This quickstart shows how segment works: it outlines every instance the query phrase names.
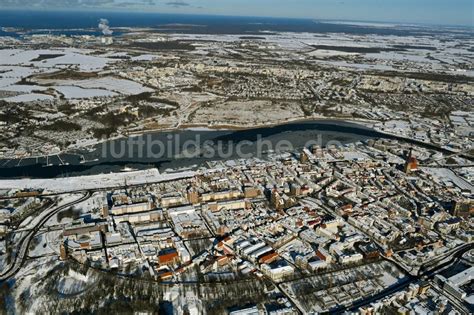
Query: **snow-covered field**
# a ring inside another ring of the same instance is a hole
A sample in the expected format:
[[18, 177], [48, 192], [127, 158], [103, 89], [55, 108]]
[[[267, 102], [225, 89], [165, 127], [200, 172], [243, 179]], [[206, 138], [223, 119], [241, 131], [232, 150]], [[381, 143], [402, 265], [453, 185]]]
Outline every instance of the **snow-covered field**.
[[34, 247], [30, 247], [28, 255], [31, 257], [36, 257], [48, 255], [52, 255], [56, 254], [56, 251], [59, 251], [59, 245], [55, 252], [51, 246], [52, 239], [59, 239], [61, 236], [61, 231], [55, 231], [37, 235], [33, 241]]
[[[474, 76], [471, 61], [474, 57], [474, 52], [458, 46], [463, 45], [474, 44], [474, 40], [459, 39], [448, 34], [444, 36], [435, 38], [429, 35], [419, 36], [410, 35], [404, 36], [367, 34], [329, 33], [323, 35], [311, 33], [282, 33], [267, 35], [263, 33], [258, 35], [258, 40], [254, 41], [258, 47], [274, 48], [276, 52], [280, 50], [297, 51], [303, 51], [308, 56], [318, 59], [318, 63], [324, 63], [334, 66], [352, 68], [363, 70], [399, 71], [404, 70], [403, 65], [409, 63], [411, 71], [431, 69], [433, 71], [442, 71], [470, 76]], [[239, 35], [174, 34], [172, 39], [181, 40], [198, 40], [215, 41], [224, 43], [249, 41]], [[209, 44], [194, 51], [200, 53], [211, 50], [216, 50], [221, 53], [227, 52], [220, 45], [214, 44]], [[342, 48], [353, 48], [370, 49], [365, 52], [346, 52]], [[347, 60], [332, 60], [333, 57], [347, 57]], [[471, 64], [471, 70], [466, 70], [465, 66]], [[364, 60], [360, 61], [361, 56]]]
[[92, 88], [83, 88], [76, 86], [68, 86], [55, 86], [54, 89], [63, 94], [66, 99], [84, 99], [98, 97], [108, 97], [115, 96], [118, 94], [104, 89]]
[[[32, 50], [14, 49], [10, 49], [0, 50], [0, 65], [18, 65], [31, 67], [31, 66], [39, 68], [62, 68], [66, 66], [75, 66], [84, 71], [102, 70], [108, 63], [115, 62], [115, 60], [98, 56], [88, 55], [93, 51], [73, 48], [63, 48], [59, 49]], [[38, 60], [41, 55], [59, 55], [55, 58], [50, 58], [42, 60]]]
[[[67, 69], [68, 70], [83, 72], [100, 72], [107, 66], [116, 63], [118, 59], [111, 58], [114, 54], [92, 55], [93, 51], [73, 48], [61, 48], [59, 49], [29, 50], [17, 49], [8, 49], [0, 50], [0, 91], [19, 93], [19, 95], [7, 95], [4, 100], [10, 102], [26, 102], [42, 100], [54, 100], [56, 97], [41, 93], [51, 85], [67, 99], [84, 99], [98, 97], [111, 97], [119, 95], [134, 95], [153, 90], [133, 81], [111, 77], [105, 77], [81, 80], [41, 80], [39, 85], [19, 83], [20, 81], [33, 75], [51, 73]], [[154, 56], [150, 55], [143, 55], [144, 60], [152, 60]], [[48, 87], [40, 85], [44, 83], [48, 84]]]
[[7, 101], [8, 102], [12, 102], [16, 103], [23, 102], [40, 101], [38, 100], [46, 101], [50, 101], [54, 100], [54, 97], [50, 95], [35, 93], [32, 93], [28, 94], [23, 94], [11, 97], [4, 98], [3, 100]]
[[69, 270], [68, 275], [65, 277], [61, 278], [57, 286], [58, 292], [64, 295], [72, 295], [77, 294], [86, 289], [88, 282], [89, 278], [87, 275], [83, 275], [73, 270]]
[[10, 86], [1, 87], [0, 90], [6, 91], [19, 92], [30, 93], [33, 91], [42, 91], [47, 90], [47, 88], [42, 86], [34, 85], [8, 85]]
[[[133, 81], [111, 77], [100, 77], [102, 78], [97, 78], [82, 80], [45, 80], [46, 83], [53, 83], [59, 85], [61, 89], [64, 86], [76, 87], [83, 90], [84, 95], [89, 97], [98, 96], [108, 96], [106, 95], [93, 95], [96, 94], [102, 94], [97, 91], [107, 91], [112, 97], [118, 94], [127, 95], [134, 95], [146, 92], [152, 92], [153, 90]], [[81, 91], [78, 90], [65, 91], [73, 94], [74, 98], [85, 98], [80, 95]], [[55, 89], [63, 93], [57, 86]], [[75, 92], [78, 92], [77, 96]]]
[[24, 179], [0, 180], [0, 189], [44, 189], [49, 192], [57, 192], [55, 193], [108, 188], [122, 186], [126, 183], [129, 185], [135, 185], [160, 182], [172, 180], [176, 180], [182, 178], [188, 178], [194, 176], [196, 172], [190, 171], [168, 174], [162, 174], [156, 169], [149, 169], [140, 171], [121, 173], [115, 173], [96, 175], [64, 178], [44, 179]]

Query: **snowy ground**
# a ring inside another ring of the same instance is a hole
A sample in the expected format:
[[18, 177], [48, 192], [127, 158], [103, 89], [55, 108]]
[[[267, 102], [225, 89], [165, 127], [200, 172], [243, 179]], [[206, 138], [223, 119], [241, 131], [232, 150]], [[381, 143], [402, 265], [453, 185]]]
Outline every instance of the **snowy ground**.
[[85, 88], [99, 88], [108, 90], [112, 91], [126, 95], [132, 95], [139, 94], [145, 92], [152, 92], [153, 90], [149, 88], [145, 87], [138, 83], [128, 80], [121, 79], [109, 77], [105, 77], [101, 78], [76, 81], [75, 85]]
[[[61, 224], [62, 225], [72, 223], [74, 216], [79, 216], [95, 211], [99, 211], [105, 202], [105, 193], [98, 192], [93, 194], [90, 198], [80, 203], [76, 204], [72, 207], [72, 212], [69, 216], [64, 213], [68, 211], [67, 209], [62, 211], [55, 215], [50, 218], [45, 224], [46, 227], [53, 226]], [[69, 202], [71, 201], [69, 198], [65, 201]]]
[[[126, 95], [133, 95], [153, 91], [138, 83], [128, 80], [111, 77], [105, 77], [81, 80], [40, 80], [48, 84], [48, 87], [38, 85], [32, 85], [18, 84], [21, 80], [36, 74], [42, 74], [56, 72], [64, 69], [82, 72], [98, 72], [103, 70], [106, 66], [116, 63], [119, 59], [112, 59], [113, 55], [108, 54], [102, 55], [92, 55], [93, 51], [73, 48], [62, 48], [58, 49], [33, 50], [13, 49], [0, 50], [0, 91], [22, 93], [15, 96], [8, 96], [3, 99], [9, 102], [26, 102], [42, 100], [55, 100], [53, 96], [40, 93], [51, 85], [67, 99], [84, 99], [98, 97], [111, 97], [119, 94]], [[153, 60], [153, 55], [143, 55], [144, 60]], [[138, 60], [141, 56], [137, 56]]]
[[[32, 242], [36, 245], [34, 247], [30, 247], [28, 254], [29, 257], [36, 257], [50, 255], [58, 255], [55, 253], [59, 252], [59, 242], [56, 241], [61, 238], [62, 240], [61, 231], [54, 231], [46, 233], [37, 235]], [[55, 245], [56, 249], [52, 247]]]
[[454, 185], [460, 189], [469, 190], [474, 194], [474, 186], [467, 181], [461, 178], [455, 174], [452, 170], [445, 168], [422, 168], [423, 171], [437, 178], [437, 180], [441, 182], [445, 185], [449, 187]]
[[[468, 46], [474, 44], [474, 40], [468, 41], [464, 39], [457, 38], [448, 33], [436, 38], [428, 34], [423, 36], [406, 36], [329, 33], [323, 35], [311, 33], [288, 33], [282, 32], [270, 35], [262, 34], [258, 35], [259, 40], [253, 41], [260, 47], [272, 48], [276, 51], [280, 50], [297, 51], [305, 53], [305, 55], [318, 59], [318, 63], [323, 63], [334, 66], [362, 70], [401, 71], [405, 70], [404, 65], [408, 64], [411, 71], [424, 71], [428, 70], [448, 72], [454, 74], [461, 74], [474, 77], [472, 66], [473, 52], [461, 47], [463, 45]], [[191, 34], [173, 34], [173, 39], [194, 40], [205, 40], [216, 41], [224, 43], [249, 41], [239, 35], [213, 35]], [[380, 52], [345, 52], [339, 48], [355, 48], [380, 50]], [[209, 44], [201, 49], [196, 50], [201, 53], [213, 49], [213, 45]], [[347, 57], [347, 60], [333, 60], [334, 57]], [[215, 50], [225, 53], [220, 46], [216, 46]], [[471, 65], [471, 69], [466, 69], [465, 65]]]
[[11, 102], [18, 103], [23, 102], [40, 101], [38, 100], [46, 101], [50, 101], [54, 100], [54, 97], [50, 95], [35, 93], [32, 93], [28, 94], [23, 94], [11, 97], [4, 98], [3, 100], [8, 101], [6, 102]]
[[0, 180], [0, 189], [44, 189], [49, 192], [69, 192], [83, 190], [88, 190], [105, 188], [122, 186], [126, 183], [129, 185], [134, 185], [159, 182], [195, 176], [195, 172], [189, 171], [170, 174], [160, 174], [156, 168], [147, 170], [123, 173], [115, 173], [96, 175], [65, 178], [43, 179], [26, 179]]
[[68, 275], [65, 277], [61, 278], [57, 286], [58, 292], [64, 295], [71, 295], [78, 294], [87, 288], [89, 278], [87, 275], [83, 275], [73, 270], [69, 270]]
[[88, 89], [83, 88], [75, 86], [55, 86], [54, 89], [63, 94], [66, 99], [84, 99], [98, 97], [110, 97], [118, 95], [113, 92], [103, 89], [92, 88]]

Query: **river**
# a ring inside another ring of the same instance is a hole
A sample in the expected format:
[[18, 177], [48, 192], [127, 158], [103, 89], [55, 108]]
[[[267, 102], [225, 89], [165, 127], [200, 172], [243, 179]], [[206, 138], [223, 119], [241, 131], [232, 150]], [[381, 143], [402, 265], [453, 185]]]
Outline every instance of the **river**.
[[292, 151], [312, 143], [324, 146], [331, 143], [340, 144], [347, 144], [377, 138], [388, 137], [383, 134], [358, 124], [333, 120], [315, 120], [311, 121], [284, 124], [268, 127], [264, 127], [241, 130], [220, 130], [192, 129], [167, 132], [154, 132], [143, 135], [107, 141], [96, 146], [89, 150], [69, 152], [55, 156], [17, 160], [0, 160], [0, 178], [15, 178], [19, 177], [46, 178], [81, 175], [88, 175], [120, 171], [127, 167], [133, 169], [144, 169], [155, 167], [162, 171], [169, 169], [190, 168], [204, 165], [208, 161], [258, 157], [265, 158], [270, 151]]

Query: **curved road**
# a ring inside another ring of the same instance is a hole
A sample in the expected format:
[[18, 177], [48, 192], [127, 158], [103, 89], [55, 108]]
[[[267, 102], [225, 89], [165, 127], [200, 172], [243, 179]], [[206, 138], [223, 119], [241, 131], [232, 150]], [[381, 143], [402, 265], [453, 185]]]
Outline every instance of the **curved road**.
[[53, 206], [42, 212], [39, 216], [41, 217], [39, 221], [36, 226], [25, 235], [16, 245], [19, 249], [16, 254], [14, 260], [13, 264], [5, 271], [0, 275], [0, 282], [6, 281], [12, 277], [21, 269], [24, 264], [26, 260], [29, 249], [30, 244], [33, 239], [38, 232], [49, 219], [59, 212], [78, 203], [82, 202], [90, 198], [91, 194], [90, 192], [86, 192], [82, 197], [72, 202], [59, 206], [55, 207]]

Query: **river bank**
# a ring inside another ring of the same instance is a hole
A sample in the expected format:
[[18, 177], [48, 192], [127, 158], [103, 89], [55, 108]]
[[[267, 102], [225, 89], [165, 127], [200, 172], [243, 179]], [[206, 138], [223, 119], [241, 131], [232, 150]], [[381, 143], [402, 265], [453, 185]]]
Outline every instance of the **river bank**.
[[[238, 158], [240, 152], [229, 152], [229, 148], [235, 149], [240, 143], [245, 142], [241, 153], [255, 157], [264, 152], [259, 152], [258, 141], [265, 141], [273, 148], [264, 148], [269, 151], [283, 141], [287, 142], [295, 149], [303, 147], [310, 141], [318, 141], [319, 145], [323, 146], [332, 141], [343, 144], [353, 143], [383, 136], [375, 131], [362, 125], [344, 121], [324, 119], [301, 121], [262, 127], [237, 129], [216, 129], [193, 126], [177, 130], [141, 133], [124, 138], [117, 138], [98, 143], [87, 151], [62, 153], [48, 158], [42, 157], [18, 160], [0, 161], [0, 178], [12, 178], [21, 177], [46, 178], [76, 175], [89, 175], [112, 172], [119, 172], [126, 167], [140, 170], [154, 167], [161, 170], [183, 168], [201, 165], [207, 161]], [[188, 155], [189, 151], [184, 146], [191, 141], [201, 147], [212, 142], [216, 149], [225, 149], [224, 155], [212, 156]], [[158, 143], [164, 145], [166, 151], [157, 156], [157, 152], [149, 152], [148, 148], [153, 148]], [[142, 146], [130, 146], [139, 140], [143, 142]]]

